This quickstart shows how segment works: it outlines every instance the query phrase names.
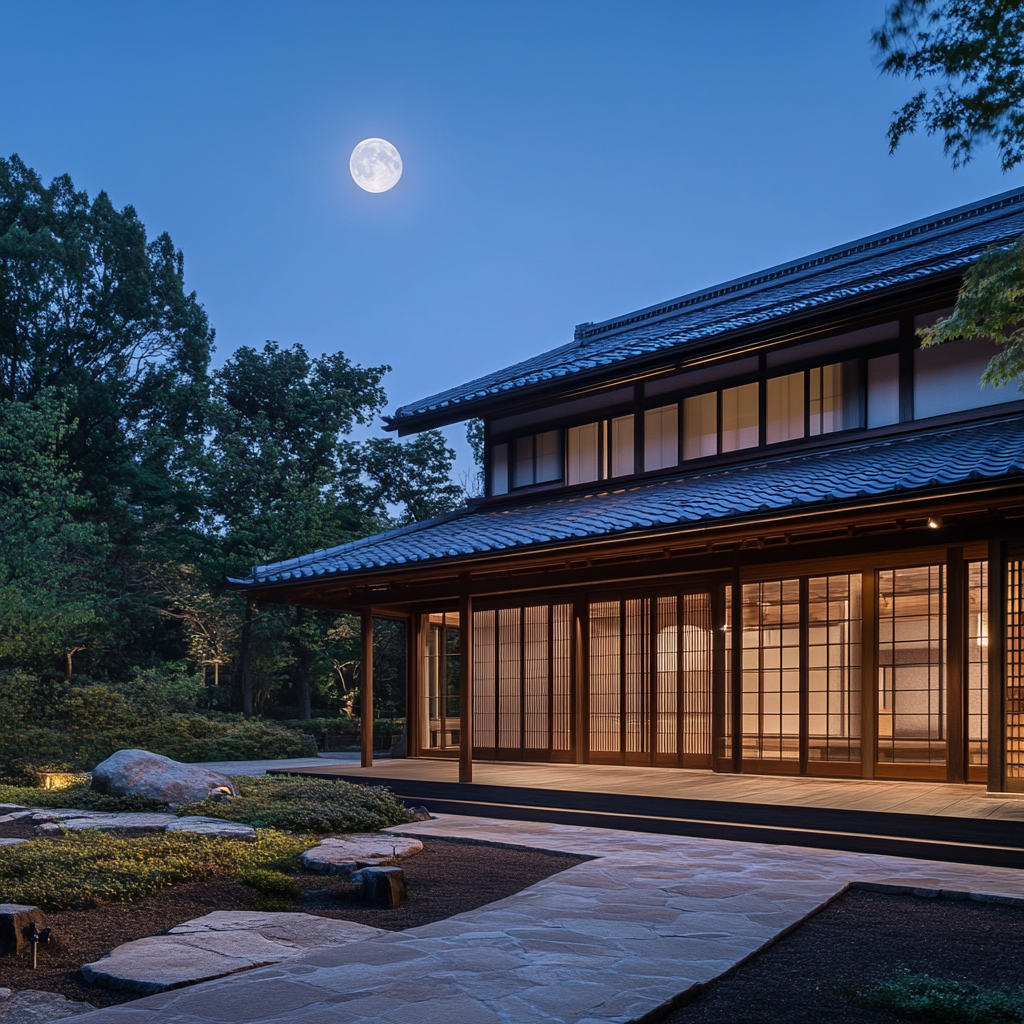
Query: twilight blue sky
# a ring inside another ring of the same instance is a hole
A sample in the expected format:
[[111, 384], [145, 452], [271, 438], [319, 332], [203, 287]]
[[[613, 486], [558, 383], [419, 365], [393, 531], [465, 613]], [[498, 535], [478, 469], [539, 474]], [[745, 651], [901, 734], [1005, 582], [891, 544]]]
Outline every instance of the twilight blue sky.
[[[186, 257], [186, 274], [217, 329], [218, 361], [242, 344], [302, 342], [313, 354], [341, 349], [357, 362], [393, 365], [386, 384], [392, 408], [569, 340], [575, 323], [610, 317], [1015, 186], [1018, 177], [1000, 175], [992, 149], [963, 171], [952, 172], [937, 140], [915, 140], [890, 159], [884, 138], [890, 112], [910, 94], [910, 85], [880, 78], [872, 63], [868, 34], [882, 19], [885, 0], [734, 0], [722, 3], [528, 0], [366, 4], [331, 2], [133, 2], [2, 0], [0, 15], [0, 154], [17, 153], [47, 179], [64, 171], [91, 194], [105, 188], [116, 205], [134, 204], [151, 235], [167, 229]], [[380, 196], [361, 192], [348, 177], [347, 157], [356, 142], [374, 135], [397, 145], [406, 165], [398, 187]], [[469, 467], [460, 428], [451, 429], [461, 454], [457, 474]]]

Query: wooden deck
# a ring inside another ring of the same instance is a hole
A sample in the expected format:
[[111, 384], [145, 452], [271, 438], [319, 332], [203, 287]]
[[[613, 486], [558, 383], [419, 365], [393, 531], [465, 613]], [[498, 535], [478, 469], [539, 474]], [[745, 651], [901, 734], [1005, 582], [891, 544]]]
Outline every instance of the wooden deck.
[[370, 769], [346, 764], [277, 769], [282, 772], [387, 786], [408, 805], [423, 804], [432, 812], [539, 821], [899, 855], [1024, 868], [1024, 801], [1002, 794], [990, 797], [980, 785], [728, 775], [695, 770], [584, 765], [474, 762], [474, 784], [459, 784], [457, 762], [425, 758], [381, 761]]

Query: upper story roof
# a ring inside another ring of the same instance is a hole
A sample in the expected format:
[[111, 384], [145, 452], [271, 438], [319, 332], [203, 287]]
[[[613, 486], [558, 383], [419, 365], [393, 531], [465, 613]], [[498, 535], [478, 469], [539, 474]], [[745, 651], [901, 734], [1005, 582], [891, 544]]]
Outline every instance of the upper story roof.
[[430, 520], [293, 559], [252, 568], [249, 579], [230, 581], [243, 588], [353, 576], [563, 545], [745, 521], [762, 516], [831, 509], [981, 487], [995, 483], [1018, 482], [1024, 473], [1024, 421], [1018, 413], [984, 422], [932, 428], [920, 433], [840, 444], [815, 453], [763, 455], [755, 462], [735, 467], [678, 472], [673, 476], [617, 489], [598, 484], [596, 491], [510, 504], [464, 508]]
[[755, 327], [770, 327], [801, 315], [820, 312], [896, 287], [963, 270], [990, 246], [1008, 244], [1024, 233], [1024, 189], [1017, 189], [927, 219], [920, 220], [745, 277], [610, 320], [579, 325], [572, 342], [428, 398], [399, 408], [387, 421], [388, 427], [406, 433], [478, 416], [515, 396], [525, 399], [538, 392], [563, 385], [568, 389], [602, 374], [618, 376], [660, 357], [667, 359], [711, 345], [718, 350], [727, 348], [734, 334]]

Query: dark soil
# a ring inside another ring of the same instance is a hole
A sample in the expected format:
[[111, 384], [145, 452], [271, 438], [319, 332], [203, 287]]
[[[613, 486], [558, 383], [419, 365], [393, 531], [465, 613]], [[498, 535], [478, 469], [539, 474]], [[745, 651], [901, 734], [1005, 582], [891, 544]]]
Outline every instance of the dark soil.
[[1016, 988], [1024, 983], [1024, 908], [969, 901], [887, 894], [851, 889], [782, 940], [720, 980], [712, 983], [700, 998], [664, 1017], [666, 1024], [819, 1024], [828, 1020], [848, 1024], [906, 1024], [907, 1018], [858, 1005], [855, 992], [894, 978], [900, 968], [952, 981], [994, 988]]
[[35, 838], [34, 825], [20, 821], [0, 823], [0, 838]]
[[[408, 891], [407, 902], [393, 910], [369, 909], [360, 903], [357, 887], [339, 876], [301, 876], [298, 880], [304, 894], [290, 907], [274, 907], [356, 922], [390, 930], [401, 930], [441, 920], [512, 895], [532, 884], [581, 862], [584, 858], [429, 837], [422, 852], [402, 862]], [[59, 941], [40, 948], [38, 970], [32, 971], [30, 957], [0, 959], [0, 986], [49, 990], [102, 1007], [138, 998], [137, 994], [112, 991], [85, 983], [77, 969], [84, 963], [94, 962], [119, 944], [146, 936], [158, 934], [185, 921], [218, 910], [258, 910], [262, 897], [253, 889], [232, 881], [199, 881], [176, 886], [131, 904], [49, 913], [47, 919]]]

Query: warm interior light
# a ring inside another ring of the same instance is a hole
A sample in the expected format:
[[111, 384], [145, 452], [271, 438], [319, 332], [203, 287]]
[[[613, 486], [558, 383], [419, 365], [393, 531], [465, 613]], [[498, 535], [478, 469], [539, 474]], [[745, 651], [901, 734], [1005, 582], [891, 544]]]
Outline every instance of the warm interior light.
[[938, 529], [941, 524], [941, 520], [936, 517], [930, 517], [927, 521], [928, 528], [934, 529]]
[[987, 619], [983, 613], [979, 612], [977, 618], [977, 643], [979, 647], [988, 647]]

